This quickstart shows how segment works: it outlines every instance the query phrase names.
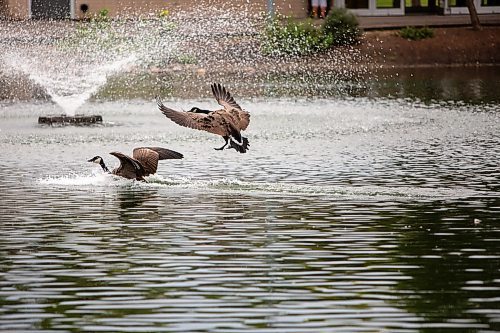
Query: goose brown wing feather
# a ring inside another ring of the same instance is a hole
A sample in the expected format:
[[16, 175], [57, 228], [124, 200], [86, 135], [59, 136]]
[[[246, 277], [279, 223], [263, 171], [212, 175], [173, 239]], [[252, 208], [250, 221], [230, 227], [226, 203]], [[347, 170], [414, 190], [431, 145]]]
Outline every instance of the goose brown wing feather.
[[228, 121], [227, 117], [220, 112], [216, 111], [207, 114], [190, 112], [184, 112], [176, 111], [165, 106], [159, 97], [157, 97], [157, 103], [160, 110], [165, 116], [174, 122], [182, 126], [199, 130], [207, 131], [208, 132], [219, 135], [224, 136], [228, 135], [227, 125]]
[[200, 119], [207, 117], [205, 114], [191, 113], [177, 111], [167, 107], [162, 103], [161, 99], [157, 96], [156, 98], [157, 104], [160, 110], [166, 117], [170, 119], [174, 122], [182, 126], [195, 129], [199, 129], [199, 125]]
[[169, 159], [179, 159], [183, 158], [183, 155], [177, 152], [165, 148], [157, 147], [142, 147], [133, 149], [133, 158], [140, 162], [143, 166], [145, 170], [145, 176], [156, 173], [158, 165], [158, 160]]
[[142, 178], [145, 174], [145, 170], [143, 165], [137, 160], [131, 157], [126, 155], [119, 152], [111, 152], [110, 154], [116, 157], [120, 160], [120, 166], [113, 171], [114, 174], [127, 178], [131, 179]]
[[177, 152], [172, 150], [160, 147], [138, 147], [140, 148], [135, 148], [133, 152], [133, 157], [136, 158], [135, 155], [136, 150], [143, 149], [148, 149], [157, 152], [159, 155], [159, 160], [170, 159], [181, 159], [183, 158], [183, 154]]
[[140, 162], [143, 165], [145, 172], [144, 176], [148, 176], [148, 175], [156, 173], [159, 159], [159, 155], [156, 151], [146, 148], [137, 148], [133, 150], [133, 158]]
[[214, 96], [218, 103], [222, 106], [228, 111], [231, 109], [235, 108], [239, 110], [242, 110], [240, 106], [239, 106], [231, 95], [226, 89], [225, 87], [218, 83], [215, 83], [211, 85], [212, 92]]
[[248, 127], [250, 120], [250, 115], [247, 111], [232, 109], [229, 112], [234, 120], [234, 122], [239, 129], [240, 130], [244, 130]]
[[229, 113], [233, 119], [233, 123], [236, 125], [239, 130], [244, 130], [248, 127], [250, 120], [250, 114], [242, 109], [236, 102], [229, 92], [227, 91], [225, 87], [218, 83], [211, 84], [212, 91], [215, 98], [220, 105], [224, 107], [225, 111]]

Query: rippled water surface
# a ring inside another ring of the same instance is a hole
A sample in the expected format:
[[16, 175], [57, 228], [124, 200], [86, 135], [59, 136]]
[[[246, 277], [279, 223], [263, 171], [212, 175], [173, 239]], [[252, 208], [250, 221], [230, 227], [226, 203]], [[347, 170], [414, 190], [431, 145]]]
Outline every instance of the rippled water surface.
[[[466, 105], [458, 103], [414, 104], [406, 101], [355, 99], [309, 99], [237, 100], [253, 115], [247, 134], [252, 148], [247, 154], [212, 150], [224, 141], [210, 134], [179, 127], [163, 117], [152, 100], [88, 103], [82, 111], [104, 115], [104, 124], [91, 127], [44, 127], [37, 124], [37, 116], [58, 112], [51, 104], [16, 103], [3, 106], [0, 115], [0, 269], [0, 331], [115, 332], [487, 332], [500, 331], [500, 144], [500, 116], [497, 105]], [[110, 167], [118, 163], [109, 151], [131, 152], [135, 146], [160, 145], [184, 153], [185, 159], [161, 161], [158, 173], [143, 184], [106, 175], [87, 159], [100, 154]], [[171, 107], [189, 109], [193, 104], [214, 109], [214, 100], [166, 100]]]

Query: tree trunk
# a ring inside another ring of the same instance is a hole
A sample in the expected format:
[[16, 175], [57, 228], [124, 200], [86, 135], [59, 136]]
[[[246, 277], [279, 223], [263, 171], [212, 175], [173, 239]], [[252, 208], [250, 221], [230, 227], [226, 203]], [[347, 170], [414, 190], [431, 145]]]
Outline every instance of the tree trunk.
[[474, 3], [474, 0], [466, 0], [466, 3], [470, 14], [472, 27], [475, 30], [481, 30], [481, 26]]

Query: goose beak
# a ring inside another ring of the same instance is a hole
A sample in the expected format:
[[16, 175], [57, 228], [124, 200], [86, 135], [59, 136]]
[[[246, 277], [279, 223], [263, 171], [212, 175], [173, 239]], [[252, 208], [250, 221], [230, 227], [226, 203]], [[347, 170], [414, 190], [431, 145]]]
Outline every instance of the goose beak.
[[92, 161], [94, 160], [91, 159], [87, 160], [87, 162], [94, 162]]

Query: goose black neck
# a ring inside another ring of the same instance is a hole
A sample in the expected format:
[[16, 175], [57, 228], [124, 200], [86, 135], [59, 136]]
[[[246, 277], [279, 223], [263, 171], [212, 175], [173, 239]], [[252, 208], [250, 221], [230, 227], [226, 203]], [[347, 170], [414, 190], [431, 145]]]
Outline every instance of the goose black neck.
[[213, 111], [202, 109], [195, 109], [197, 110], [193, 112], [195, 113], [199, 113], [208, 114], [212, 112]]
[[105, 172], [110, 173], [109, 169], [107, 167], [102, 159], [101, 158], [100, 165]]

